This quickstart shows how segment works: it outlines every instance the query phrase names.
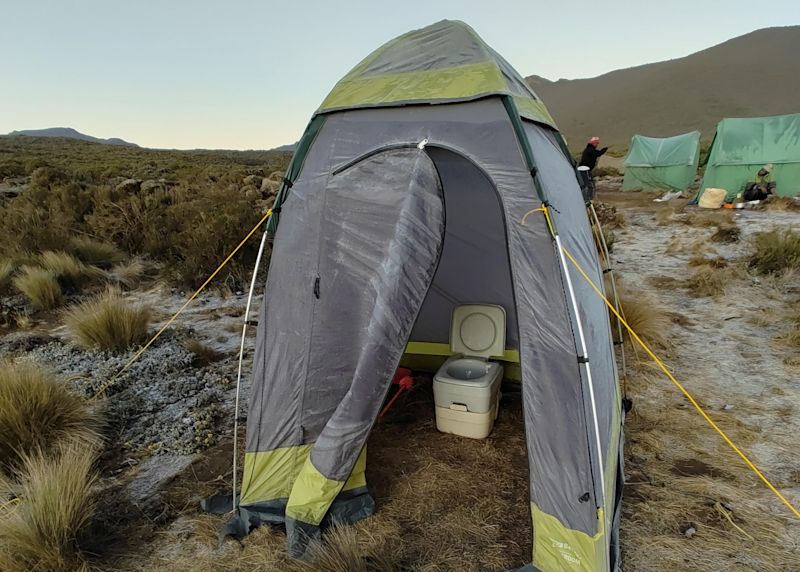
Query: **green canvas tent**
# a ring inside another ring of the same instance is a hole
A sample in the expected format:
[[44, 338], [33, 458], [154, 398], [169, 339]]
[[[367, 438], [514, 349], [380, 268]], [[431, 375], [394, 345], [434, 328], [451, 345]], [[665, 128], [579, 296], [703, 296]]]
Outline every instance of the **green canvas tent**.
[[[506, 310], [506, 358], [519, 362], [528, 453], [530, 508], [534, 529], [532, 562], [525, 570], [619, 570], [620, 563], [618, 538], [622, 484], [622, 408], [609, 320], [605, 304], [566, 261], [557, 245], [564, 244], [596, 284], [604, 283], [575, 168], [546, 108], [517, 73], [469, 27], [461, 22], [443, 21], [394, 39], [363, 60], [335, 86], [313, 117], [293, 159], [275, 206], [274, 243], [258, 324], [242, 481], [228, 533], [242, 536], [261, 523], [285, 524], [290, 555], [300, 556], [328, 523], [354, 523], [377, 510], [366, 481], [367, 441], [401, 358], [417, 344], [430, 354], [447, 354], [452, 308], [465, 303], [495, 304]], [[540, 210], [543, 204], [552, 206], [553, 232]]]
[[726, 118], [719, 122], [711, 147], [700, 194], [707, 188], [721, 188], [727, 190], [727, 198], [731, 199], [744, 190], [745, 184], [756, 180], [756, 174], [761, 167], [771, 163], [773, 167], [771, 179], [777, 183], [776, 194], [780, 196], [800, 196], [800, 114], [778, 116], [746, 118]]
[[688, 133], [665, 138], [648, 137], [636, 134], [632, 137], [629, 151], [624, 161], [624, 178], [622, 190], [647, 189], [675, 190], [684, 191], [693, 181], [698, 168], [700, 131]]

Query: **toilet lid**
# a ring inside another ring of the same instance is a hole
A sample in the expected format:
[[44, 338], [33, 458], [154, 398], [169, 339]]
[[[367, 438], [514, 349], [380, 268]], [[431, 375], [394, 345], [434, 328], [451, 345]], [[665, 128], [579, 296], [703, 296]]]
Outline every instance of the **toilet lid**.
[[455, 308], [452, 319], [451, 330], [451, 351], [468, 356], [480, 357], [503, 356], [505, 349], [505, 331], [506, 319], [504, 307], [495, 305], [462, 305]]

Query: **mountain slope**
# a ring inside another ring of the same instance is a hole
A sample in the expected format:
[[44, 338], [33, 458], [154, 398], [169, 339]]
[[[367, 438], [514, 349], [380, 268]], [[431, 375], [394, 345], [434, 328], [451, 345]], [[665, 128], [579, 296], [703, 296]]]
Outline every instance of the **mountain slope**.
[[113, 145], [131, 146], [138, 147], [138, 145], [123, 140], [118, 138], [101, 139], [81, 133], [76, 130], [71, 128], [58, 127], [53, 128], [13, 131], [7, 135], [11, 136], [55, 137], [75, 139], [97, 143]]
[[682, 58], [619, 70], [588, 79], [550, 81], [537, 76], [525, 78], [545, 103], [572, 147], [581, 148], [589, 137], [596, 135], [606, 144], [626, 147], [634, 133], [652, 136], [666, 136], [699, 129], [705, 142], [712, 139], [717, 122], [724, 117], [761, 116], [800, 112], [800, 60], [797, 56], [797, 48], [800, 44], [800, 26], [759, 30]]

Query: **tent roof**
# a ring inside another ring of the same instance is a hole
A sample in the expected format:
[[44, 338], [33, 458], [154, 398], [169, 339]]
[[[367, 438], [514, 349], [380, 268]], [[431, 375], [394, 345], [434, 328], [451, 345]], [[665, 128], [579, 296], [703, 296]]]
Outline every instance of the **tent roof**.
[[663, 138], [649, 137], [637, 134], [632, 137], [629, 151], [624, 161], [625, 167], [655, 167], [678, 166], [689, 166], [694, 165], [697, 158], [700, 136], [700, 131], [693, 131], [689, 133]]
[[790, 114], [777, 116], [745, 118], [725, 118], [718, 125], [709, 162], [713, 165], [750, 165], [772, 163], [800, 163], [800, 114]]
[[406, 33], [388, 42], [370, 54], [339, 81], [317, 110], [318, 114], [337, 110], [410, 104], [431, 104], [473, 100], [492, 95], [512, 95], [522, 117], [555, 127], [555, 123], [544, 105], [516, 70], [481, 39], [471, 27], [460, 21], [443, 20], [424, 28]]

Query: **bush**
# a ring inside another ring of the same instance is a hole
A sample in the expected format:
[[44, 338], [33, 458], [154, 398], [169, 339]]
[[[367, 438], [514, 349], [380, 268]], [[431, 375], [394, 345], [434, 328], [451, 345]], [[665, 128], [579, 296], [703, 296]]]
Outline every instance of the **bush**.
[[79, 345], [85, 348], [94, 348], [113, 351], [123, 351], [146, 340], [151, 312], [145, 307], [129, 304], [117, 289], [108, 288], [103, 294], [70, 309], [65, 315], [65, 323]]
[[37, 451], [48, 453], [64, 442], [76, 442], [82, 446], [99, 444], [101, 440], [99, 415], [83, 400], [54, 379], [49, 373], [36, 365], [28, 362], [12, 363], [0, 363], [0, 469], [12, 470], [18, 467], [23, 456], [33, 454]]
[[194, 355], [192, 365], [196, 367], [203, 367], [220, 360], [224, 357], [224, 354], [204, 344], [200, 341], [191, 337], [190, 339], [185, 340], [183, 344], [186, 349]]
[[94, 512], [94, 504], [91, 490], [97, 478], [92, 468], [95, 456], [95, 449], [74, 443], [60, 447], [56, 454], [49, 456], [39, 452], [24, 455], [18, 477], [20, 483], [18, 501], [15, 506], [0, 517], [0, 568], [5, 572], [27, 572], [33, 570], [56, 572], [88, 571], [88, 565], [79, 548], [79, 541], [89, 525]]
[[750, 257], [748, 262], [750, 267], [760, 274], [779, 274], [787, 270], [800, 268], [800, 233], [789, 230], [780, 231], [774, 230], [758, 234], [755, 241], [755, 251]]
[[27, 266], [23, 266], [20, 273], [13, 281], [14, 286], [27, 297], [36, 309], [47, 310], [55, 308], [59, 306], [63, 303], [63, 297], [60, 285], [56, 277], [51, 271], [41, 268]]
[[82, 262], [104, 269], [110, 269], [113, 265], [121, 263], [125, 260], [125, 255], [113, 244], [99, 241], [86, 237], [75, 237], [70, 242], [71, 248]]
[[741, 229], [735, 224], [723, 224], [718, 227], [714, 234], [711, 235], [710, 239], [715, 242], [730, 243], [737, 242], [741, 235]]

